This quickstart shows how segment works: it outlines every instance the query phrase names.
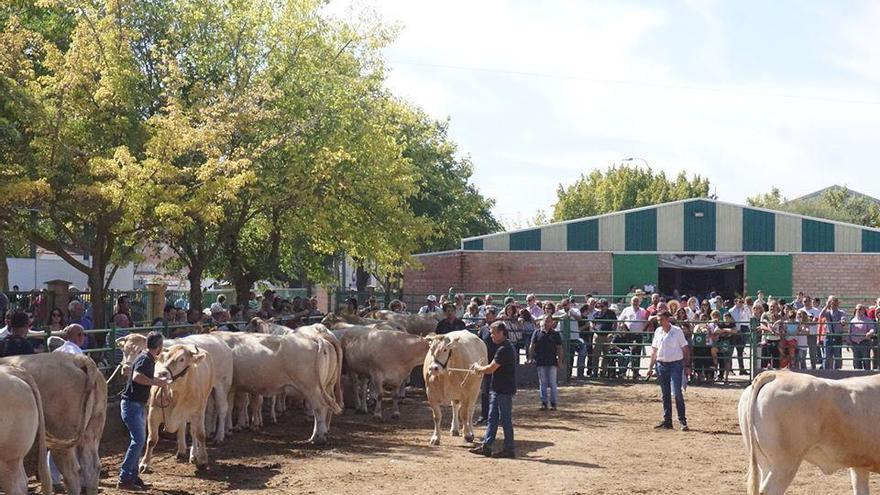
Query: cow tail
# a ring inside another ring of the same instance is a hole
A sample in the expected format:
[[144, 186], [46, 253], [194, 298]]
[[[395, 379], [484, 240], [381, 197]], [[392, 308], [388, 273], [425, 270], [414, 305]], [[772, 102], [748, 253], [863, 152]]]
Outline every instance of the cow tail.
[[760, 495], [760, 483], [761, 479], [757, 463], [757, 450], [761, 448], [757, 441], [755, 420], [757, 405], [758, 394], [763, 386], [772, 381], [776, 378], [776, 373], [772, 371], [768, 371], [759, 374], [752, 383], [750, 401], [745, 412], [744, 437], [747, 445], [747, 449], [749, 457], [749, 463], [747, 479], [748, 495]]
[[321, 364], [322, 364], [322, 360], [320, 357], [325, 355], [324, 338], [317, 338], [318, 350], [318, 357], [315, 361], [316, 371], [316, 375], [319, 381], [319, 387], [322, 401], [324, 402], [325, 406], [329, 408], [333, 414], [340, 414], [342, 409], [333, 397], [331, 397], [324, 385], [322, 377], [324, 376]]
[[31, 389], [36, 406], [38, 415], [37, 448], [38, 472], [41, 484], [41, 490], [44, 495], [51, 495], [53, 491], [52, 481], [47, 458], [47, 446], [46, 437], [45, 420], [41, 395], [37, 386], [32, 376], [23, 369], [16, 367], [10, 366], [13, 370], [12, 374], [25, 382]]
[[330, 334], [328, 338], [332, 343], [337, 355], [337, 368], [336, 366], [334, 393], [336, 399], [336, 403], [339, 407], [341, 412], [344, 407], [342, 380], [343, 354], [341, 344], [338, 339], [337, 339]]

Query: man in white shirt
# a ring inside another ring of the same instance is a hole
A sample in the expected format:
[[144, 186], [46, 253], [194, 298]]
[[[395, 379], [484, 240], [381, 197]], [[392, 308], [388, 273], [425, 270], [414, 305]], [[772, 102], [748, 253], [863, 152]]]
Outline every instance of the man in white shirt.
[[811, 365], [811, 369], [816, 369], [817, 365], [822, 363], [822, 355], [818, 340], [818, 322], [821, 311], [817, 306], [818, 298], [814, 299], [807, 296], [803, 299], [804, 305], [800, 311], [806, 312], [809, 316], [809, 320], [807, 340], [807, 346]]
[[639, 297], [635, 296], [631, 298], [631, 305], [623, 309], [618, 317], [618, 329], [625, 328], [632, 334], [632, 340], [636, 345], [632, 346], [631, 353], [631, 365], [633, 373], [633, 378], [640, 378], [640, 372], [639, 370], [642, 351], [640, 344], [644, 341], [641, 333], [645, 331], [648, 318], [648, 314], [646, 310], [640, 306], [641, 302]]
[[729, 312], [733, 319], [737, 332], [733, 335], [732, 339], [738, 359], [739, 369], [740, 375], [747, 375], [744, 364], [744, 347], [746, 343], [746, 337], [750, 332], [751, 309], [747, 307], [741, 297], [736, 297], [734, 306]]
[[541, 305], [534, 294], [528, 294], [526, 298], [527, 308], [532, 318], [536, 320], [542, 317], [544, 313]]
[[672, 419], [671, 396], [674, 391], [677, 412], [682, 431], [688, 431], [682, 385], [685, 376], [690, 374], [690, 354], [687, 341], [681, 329], [670, 322], [671, 315], [668, 310], [663, 310], [658, 315], [660, 323], [654, 334], [651, 349], [650, 369], [647, 374], [648, 379], [652, 376], [656, 368], [661, 389], [664, 414], [663, 421], [654, 428], [661, 429], [672, 429]]

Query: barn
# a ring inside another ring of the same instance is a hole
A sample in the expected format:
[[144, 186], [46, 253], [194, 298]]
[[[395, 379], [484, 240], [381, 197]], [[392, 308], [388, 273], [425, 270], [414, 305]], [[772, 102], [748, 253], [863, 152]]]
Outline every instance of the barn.
[[851, 299], [872, 300], [880, 291], [880, 230], [850, 224], [702, 198], [689, 199], [545, 225], [463, 239], [459, 250], [417, 255], [421, 266], [404, 273], [404, 291], [412, 295], [444, 292], [453, 286], [457, 292], [473, 293], [532, 292], [547, 294], [566, 292], [570, 287], [577, 293], [626, 295], [633, 286], [654, 288], [663, 293], [702, 294], [713, 290], [725, 296], [760, 291], [784, 298], [800, 291], [817, 296], [836, 294]]

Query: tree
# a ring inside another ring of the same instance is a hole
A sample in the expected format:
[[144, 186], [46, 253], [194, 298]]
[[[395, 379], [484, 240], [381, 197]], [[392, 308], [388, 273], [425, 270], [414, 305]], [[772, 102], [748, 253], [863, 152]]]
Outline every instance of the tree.
[[649, 167], [627, 166], [611, 166], [606, 171], [594, 170], [587, 175], [583, 175], [573, 184], [565, 188], [560, 184], [557, 190], [558, 201], [554, 206], [553, 221], [561, 221], [667, 202], [697, 197], [708, 197], [709, 187], [709, 179], [696, 175], [689, 179], [683, 170], [674, 180], [669, 180], [663, 171], [656, 173]]
[[[2, 159], [6, 174], [0, 186], [15, 193], [4, 221], [37, 245], [51, 251], [88, 276], [96, 328], [105, 325], [104, 295], [119, 266], [136, 258], [139, 247], [158, 225], [170, 168], [146, 153], [147, 128], [143, 123], [151, 102], [141, 83], [141, 73], [130, 44], [137, 35], [116, 20], [124, 17], [123, 6], [115, 3], [98, 7], [85, 2], [70, 4], [68, 12], [77, 20], [66, 43], [47, 39], [40, 33], [26, 28], [16, 15], [9, 16], [0, 36], [0, 69], [3, 78], [1, 99], [15, 103], [7, 108], [15, 137], [13, 146], [7, 145]], [[88, 258], [78, 259], [77, 252]]]
[[746, 198], [749, 205], [808, 216], [861, 225], [869, 227], [880, 228], [880, 204], [866, 196], [851, 191], [845, 187], [834, 187], [829, 189], [820, 195], [790, 200], [786, 199], [776, 187], [772, 187], [770, 192]]
[[457, 146], [448, 136], [448, 122], [435, 121], [420, 110], [401, 103], [401, 111], [398, 116], [400, 131], [397, 139], [404, 147], [403, 156], [412, 162], [418, 176], [418, 192], [407, 200], [415, 215], [431, 220], [434, 232], [417, 249], [422, 252], [438, 251], [458, 248], [461, 238], [487, 234], [502, 230], [502, 226], [491, 212], [495, 200], [483, 197], [470, 181], [474, 166], [468, 157], [459, 158]]

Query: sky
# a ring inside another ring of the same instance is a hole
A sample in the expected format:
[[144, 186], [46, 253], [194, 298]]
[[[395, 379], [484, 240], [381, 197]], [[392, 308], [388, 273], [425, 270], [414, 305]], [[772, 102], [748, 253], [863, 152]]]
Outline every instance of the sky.
[[496, 200], [494, 213], [507, 227], [524, 226], [541, 209], [551, 214], [558, 186], [572, 184], [582, 174], [620, 163], [627, 158], [674, 176], [681, 171], [708, 177], [720, 200], [743, 204], [747, 197], [779, 187], [785, 197], [792, 198], [838, 183], [876, 197], [880, 190], [880, 1], [761, 1], [504, 1], [338, 0], [330, 8], [374, 9], [386, 21], [400, 26], [398, 39], [384, 51], [389, 69], [387, 87], [439, 119], [449, 119], [451, 137], [474, 163], [473, 181], [483, 194]]

